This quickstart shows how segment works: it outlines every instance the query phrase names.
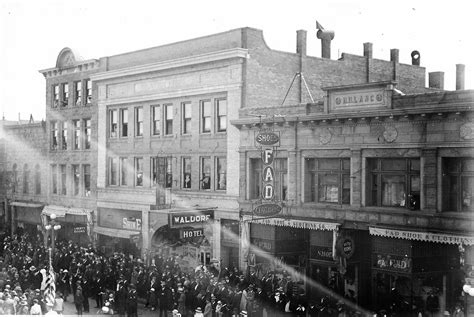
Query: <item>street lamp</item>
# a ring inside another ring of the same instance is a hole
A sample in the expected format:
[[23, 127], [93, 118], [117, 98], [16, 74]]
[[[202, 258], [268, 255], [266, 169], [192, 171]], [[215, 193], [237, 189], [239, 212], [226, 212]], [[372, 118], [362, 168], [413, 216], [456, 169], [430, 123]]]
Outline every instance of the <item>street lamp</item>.
[[61, 229], [61, 225], [57, 222], [56, 221], [56, 216], [55, 214], [51, 214], [50, 217], [50, 221], [45, 226], [46, 231], [51, 231], [51, 248], [52, 252], [54, 252], [55, 244], [55, 231]]

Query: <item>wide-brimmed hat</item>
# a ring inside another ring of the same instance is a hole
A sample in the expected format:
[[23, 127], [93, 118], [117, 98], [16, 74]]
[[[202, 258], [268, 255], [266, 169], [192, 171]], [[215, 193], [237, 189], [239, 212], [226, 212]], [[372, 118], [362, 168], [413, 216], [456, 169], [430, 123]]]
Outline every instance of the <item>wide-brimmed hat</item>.
[[36, 267], [34, 266], [32, 266], [28, 269], [31, 271], [36, 271]]
[[202, 311], [201, 307], [197, 307], [195, 311], [195, 312], [200, 313], [202, 313]]

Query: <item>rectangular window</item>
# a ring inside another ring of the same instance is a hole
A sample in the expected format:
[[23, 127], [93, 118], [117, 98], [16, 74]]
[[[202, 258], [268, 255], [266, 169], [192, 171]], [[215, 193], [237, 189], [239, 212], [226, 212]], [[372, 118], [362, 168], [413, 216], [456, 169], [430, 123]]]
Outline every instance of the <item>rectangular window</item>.
[[91, 119], [85, 119], [83, 120], [84, 128], [84, 149], [90, 149], [91, 147]]
[[58, 107], [58, 106], [60, 102], [60, 86], [56, 84], [57, 85], [53, 85], [52, 88], [53, 96], [52, 105], [54, 108]]
[[150, 162], [150, 172], [151, 186], [156, 186], [157, 182], [158, 178], [157, 180], [158, 174], [157, 176], [158, 168], [158, 157], [151, 157]]
[[86, 82], [86, 104], [90, 104], [92, 101], [92, 83], [90, 79], [89, 78]]
[[249, 182], [250, 185], [249, 188], [250, 199], [257, 199], [261, 198], [262, 173], [262, 162], [260, 158], [256, 159], [250, 159]]
[[171, 135], [173, 132], [173, 105], [171, 104], [169, 104], [164, 106], [165, 108], [165, 121], [166, 119], [165, 126], [165, 134], [167, 135]]
[[208, 157], [202, 157], [201, 160], [201, 180], [200, 178], [201, 189], [208, 190], [206, 189], [211, 189], [211, 159]]
[[83, 164], [83, 174], [84, 180], [83, 178], [84, 184], [84, 196], [89, 197], [91, 194], [91, 169], [89, 164], [85, 164], [84, 166]]
[[185, 134], [189, 134], [191, 131], [191, 126], [192, 110], [191, 103], [187, 102], [186, 103], [182, 103], [182, 133]]
[[118, 185], [118, 158], [109, 158], [109, 185], [114, 186]]
[[182, 183], [182, 188], [189, 189], [190, 189], [192, 184], [191, 181], [191, 158], [183, 158], [182, 161], [182, 176], [183, 174]]
[[58, 148], [58, 132], [59, 134], [58, 127], [58, 122], [53, 121], [52, 123], [51, 121], [51, 149], [53, 150], [57, 150]]
[[135, 158], [135, 186], [143, 186], [143, 158]]
[[420, 195], [420, 159], [414, 159], [397, 158], [389, 159], [374, 159], [368, 159], [368, 172], [367, 205], [377, 206], [398, 207], [413, 209], [419, 209]]
[[346, 204], [350, 204], [350, 158], [306, 158], [306, 173], [307, 177], [305, 179], [305, 200], [307, 201], [325, 203]]
[[69, 84], [67, 83], [63, 83], [62, 86], [62, 97], [61, 104], [64, 108], [65, 107], [68, 105], [69, 99]]
[[75, 104], [76, 106], [80, 106], [82, 102], [82, 81], [78, 81], [74, 83], [75, 89]]
[[123, 186], [127, 186], [128, 182], [128, 169], [129, 171], [128, 164], [128, 158], [122, 158], [124, 157], [120, 158], [120, 185]]
[[109, 111], [109, 116], [110, 124], [109, 129], [110, 127], [110, 137], [113, 138], [117, 137], [118, 123], [118, 113], [117, 109], [113, 109]]
[[61, 195], [66, 195], [67, 193], [67, 172], [66, 165], [60, 165], [61, 186]]
[[40, 195], [41, 193], [41, 170], [39, 165], [37, 164], [35, 167], [35, 193], [36, 195]]
[[67, 140], [68, 142], [67, 134], [68, 136], [68, 131], [67, 122], [63, 122], [62, 124], [61, 139], [61, 146], [62, 150], [67, 150], [68, 146]]
[[288, 192], [288, 161], [285, 157], [281, 159], [276, 159], [274, 163], [275, 177], [276, 175], [275, 184], [275, 196], [277, 200], [286, 201], [288, 198], [287, 194]]
[[80, 120], [73, 120], [74, 134], [73, 136], [74, 138], [73, 142], [74, 150], [79, 150], [81, 146], [81, 138], [80, 134], [81, 130], [80, 124]]
[[225, 132], [227, 128], [227, 100], [225, 99], [218, 99], [217, 101], [216, 99], [217, 107], [217, 128], [218, 132]]
[[23, 192], [24, 194], [28, 194], [29, 192], [29, 183], [30, 173], [28, 164], [24, 164], [23, 171]]
[[57, 182], [58, 178], [58, 169], [57, 165], [51, 165], [51, 175], [52, 193], [54, 194], [58, 194], [58, 186]]
[[76, 165], [72, 165], [72, 169], [73, 185], [73, 194], [74, 196], [78, 196], [80, 193], [80, 166], [75, 164]]
[[135, 128], [136, 136], [143, 136], [143, 107], [139, 107], [135, 108]]
[[211, 131], [211, 102], [207, 100], [208, 101], [201, 101], [201, 132], [204, 133], [210, 133]]
[[166, 180], [165, 187], [168, 188], [172, 188], [173, 179], [172, 168], [172, 161], [171, 157], [167, 157], [169, 158], [166, 158]]
[[442, 183], [442, 201], [443, 211], [468, 212], [474, 212], [474, 159], [470, 158], [442, 158], [442, 176], [443, 174]]
[[160, 105], [153, 105], [152, 108], [152, 132], [154, 136], [160, 135], [161, 128], [160, 123], [161, 125], [161, 118]]
[[221, 157], [217, 158], [217, 165], [216, 163], [217, 168], [216, 172], [217, 178], [217, 190], [226, 190], [226, 173], [227, 169], [226, 162], [226, 158], [219, 158]]
[[126, 109], [120, 109], [121, 131], [121, 137], [128, 137], [128, 109], [124, 108]]

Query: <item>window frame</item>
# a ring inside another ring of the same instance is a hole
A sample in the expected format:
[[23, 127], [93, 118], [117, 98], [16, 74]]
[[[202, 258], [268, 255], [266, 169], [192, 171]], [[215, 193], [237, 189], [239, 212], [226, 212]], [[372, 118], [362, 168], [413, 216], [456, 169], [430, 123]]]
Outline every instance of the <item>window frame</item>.
[[69, 83], [62, 83], [61, 86], [61, 99], [62, 97], [61, 103], [61, 107], [67, 107], [69, 103]]
[[61, 94], [60, 93], [60, 85], [58, 84], [53, 84], [52, 87], [52, 108], [58, 108], [60, 101]]
[[[135, 187], [144, 187], [144, 182], [143, 165], [144, 161], [143, 157], [135, 157], [134, 160], [134, 183]], [[140, 173], [141, 175], [141, 180], [139, 177]]]
[[27, 163], [26, 162], [23, 166], [23, 191], [22, 189], [23, 194], [28, 194], [29, 192], [29, 184], [30, 172], [29, 167]]
[[[188, 101], [187, 102], [183, 102], [181, 103], [182, 115], [182, 133], [183, 135], [187, 135], [191, 134], [192, 118], [192, 103]], [[189, 110], [189, 114], [188, 112], [187, 110]]]
[[74, 119], [76, 120], [72, 120], [72, 126], [74, 127], [73, 140], [73, 150], [81, 150], [81, 120], [79, 119]]
[[119, 124], [118, 113], [119, 115], [118, 109], [109, 109], [109, 138], [118, 138], [119, 135], [118, 130], [118, 122]]
[[[217, 132], [227, 132], [227, 112], [228, 108], [227, 103], [227, 99], [225, 98], [218, 98], [215, 100], [216, 104], [216, 118]], [[221, 101], [225, 101], [225, 107], [224, 105], [225, 110], [225, 114], [221, 114], [220, 111], [221, 109], [220, 104], [221, 106]], [[224, 121], [225, 122], [224, 127], [222, 127], [222, 121]]]
[[58, 195], [59, 191], [58, 190], [58, 164], [52, 164], [51, 167], [51, 193], [55, 195]]
[[119, 160], [119, 178], [120, 176], [119, 182], [120, 186], [128, 186], [128, 173], [129, 169], [128, 162], [128, 157], [120, 157]]
[[34, 178], [35, 186], [35, 195], [40, 195], [41, 193], [41, 169], [38, 163], [37, 165], [36, 163], [35, 168], [35, 174]]
[[91, 140], [92, 142], [91, 136], [92, 130], [91, 123], [91, 119], [89, 118], [85, 118], [87, 119], [83, 119], [82, 124], [83, 122], [83, 127], [84, 135], [83, 134], [84, 141], [84, 147], [83, 145], [84, 150], [90, 150], [91, 148]]
[[61, 150], [67, 150], [68, 148], [68, 123], [67, 121], [63, 121], [61, 125]]
[[86, 105], [90, 105], [92, 102], [92, 82], [89, 78], [88, 80], [87, 78], [85, 87], [86, 91], [85, 102]]
[[151, 124], [152, 128], [151, 130], [152, 136], [160, 136], [162, 128], [161, 127], [162, 116], [161, 111], [161, 105], [151, 105], [151, 115], [152, 113], [151, 120]]
[[82, 168], [83, 174], [83, 178], [82, 176], [83, 182], [83, 195], [86, 197], [90, 197], [92, 192], [91, 191], [91, 165], [89, 164], [83, 164]]
[[143, 137], [144, 133], [144, 111], [143, 106], [137, 106], [139, 107], [135, 107], [134, 111], [135, 123], [135, 136], [138, 137]]
[[200, 184], [199, 186], [200, 190], [209, 190], [213, 189], [213, 183], [212, 172], [213, 168], [212, 164], [212, 160], [210, 156], [203, 156], [205, 157], [200, 157]]
[[[182, 169], [181, 167], [182, 173], [182, 177], [181, 188], [187, 190], [193, 189], [192, 188], [192, 158], [190, 157], [182, 157]], [[189, 182], [186, 181], [186, 176], [189, 175]]]
[[74, 82], [74, 89], [75, 93], [74, 98], [74, 105], [78, 106], [82, 105], [82, 91], [83, 89], [81, 80]]
[[[442, 157], [442, 208], [442, 212], [459, 212], [464, 214], [469, 213], [474, 213], [474, 186], [469, 186], [468, 183], [474, 183], [474, 169], [470, 170], [468, 166], [474, 166], [474, 158], [470, 157]], [[465, 180], [468, 186], [464, 186]]]
[[[216, 190], [223, 191], [225, 191], [227, 187], [226, 185], [227, 183], [227, 158], [225, 157], [216, 157], [216, 165], [215, 163], [216, 173], [215, 182], [216, 186]], [[221, 175], [225, 175], [224, 176], [222, 180]], [[221, 185], [221, 184], [223, 180], [223, 185]], [[222, 169], [223, 167], [223, 173], [222, 171], [221, 167]]]
[[[212, 104], [210, 99], [205, 99], [207, 100], [200, 100], [200, 118], [201, 128], [200, 130], [201, 134], [208, 134], [212, 133]], [[205, 109], [208, 109], [209, 113], [207, 115]], [[208, 122], [208, 127], [206, 126], [207, 124]]]
[[165, 123], [164, 121], [165, 128], [164, 135], [173, 135], [173, 125], [174, 113], [174, 109], [173, 104], [164, 104], [164, 113]]
[[67, 171], [67, 165], [65, 164], [60, 164], [59, 166], [60, 184], [60, 195], [66, 196], [67, 194]]
[[119, 159], [116, 157], [109, 157], [109, 169], [108, 167], [109, 173], [109, 178], [108, 185], [111, 186], [118, 186], [119, 184]]
[[51, 145], [50, 149], [55, 151], [58, 150], [59, 146], [59, 122], [57, 121], [51, 121], [50, 125], [51, 133]]
[[73, 189], [72, 192], [73, 196], [79, 196], [81, 192], [80, 187], [80, 181], [81, 177], [80, 170], [80, 165], [78, 164], [72, 164], [71, 167], [72, 181], [72, 185]]

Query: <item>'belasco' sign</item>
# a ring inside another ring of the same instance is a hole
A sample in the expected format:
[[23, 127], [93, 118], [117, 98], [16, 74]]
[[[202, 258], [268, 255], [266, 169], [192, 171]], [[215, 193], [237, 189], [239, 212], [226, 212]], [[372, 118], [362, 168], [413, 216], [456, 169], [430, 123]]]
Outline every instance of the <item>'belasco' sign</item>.
[[171, 228], [181, 227], [186, 226], [200, 225], [208, 223], [214, 219], [214, 210], [201, 210], [194, 212], [178, 212], [169, 214], [169, 224]]

